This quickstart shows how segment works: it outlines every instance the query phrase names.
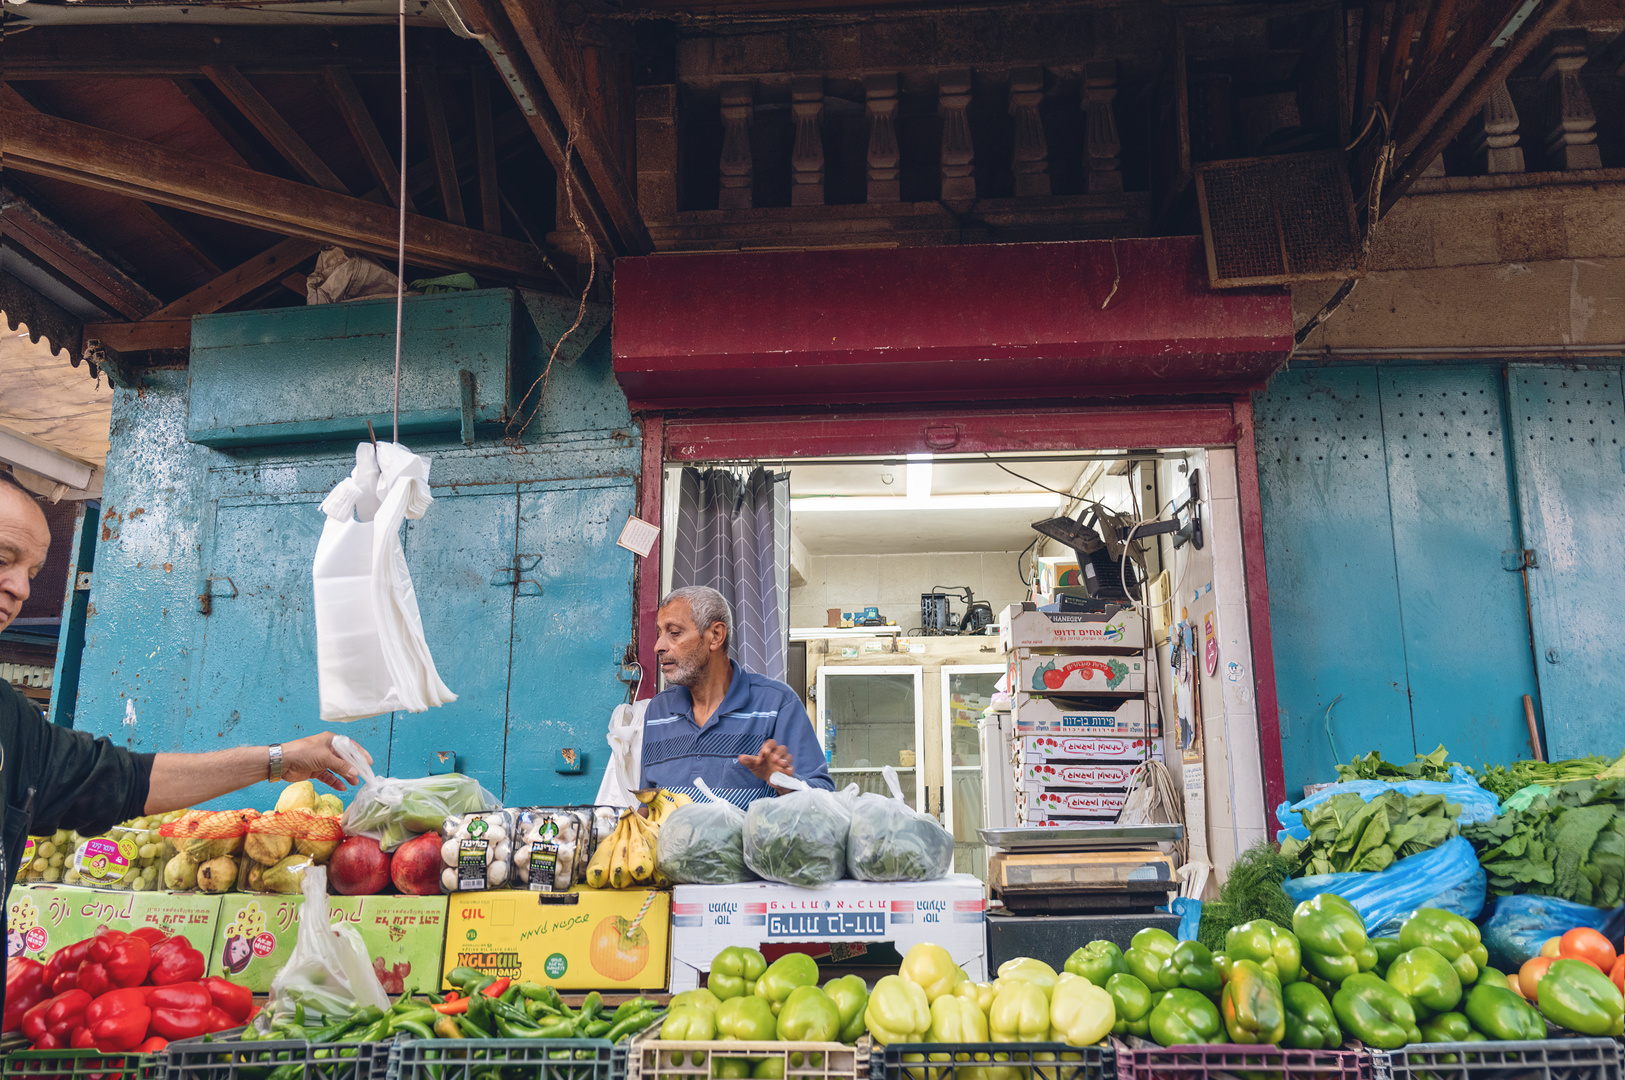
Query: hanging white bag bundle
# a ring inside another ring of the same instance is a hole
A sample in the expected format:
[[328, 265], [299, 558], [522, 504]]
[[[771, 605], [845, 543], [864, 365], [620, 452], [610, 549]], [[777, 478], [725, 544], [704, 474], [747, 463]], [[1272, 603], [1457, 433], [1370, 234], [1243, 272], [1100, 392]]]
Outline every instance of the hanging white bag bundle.
[[359, 443], [354, 472], [338, 484], [320, 506], [327, 518], [317, 549], [313, 571], [320, 719], [347, 722], [394, 711], [421, 712], [457, 699], [439, 677], [430, 654], [400, 538], [402, 521], [421, 518], [433, 501], [428, 484], [430, 461], [393, 442]]
[[641, 787], [641, 752], [646, 710], [650, 699], [644, 699], [634, 703], [615, 706], [610, 720], [606, 740], [610, 748], [610, 756], [595, 803], [602, 806], [633, 807], [637, 801], [633, 792]]

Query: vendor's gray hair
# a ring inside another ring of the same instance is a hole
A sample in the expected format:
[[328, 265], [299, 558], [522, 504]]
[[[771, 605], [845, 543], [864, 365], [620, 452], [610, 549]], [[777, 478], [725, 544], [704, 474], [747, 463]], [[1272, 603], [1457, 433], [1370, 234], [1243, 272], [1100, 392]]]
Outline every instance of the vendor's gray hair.
[[728, 652], [731, 645], [734, 629], [733, 617], [730, 606], [721, 593], [712, 588], [704, 586], [688, 586], [672, 590], [660, 603], [662, 609], [679, 600], [687, 601], [697, 627], [703, 633], [714, 623], [721, 622], [726, 630], [723, 644], [724, 654]]

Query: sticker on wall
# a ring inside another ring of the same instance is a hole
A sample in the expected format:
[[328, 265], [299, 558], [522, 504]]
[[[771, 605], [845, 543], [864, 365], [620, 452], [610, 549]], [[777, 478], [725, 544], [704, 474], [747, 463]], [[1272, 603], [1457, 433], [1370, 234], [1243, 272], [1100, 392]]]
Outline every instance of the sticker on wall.
[[1204, 651], [1206, 671], [1211, 676], [1216, 673], [1219, 651], [1216, 636], [1215, 613], [1209, 611], [1204, 618], [1204, 633], [1205, 647]]
[[1226, 678], [1229, 682], [1236, 683], [1241, 682], [1244, 676], [1244, 668], [1242, 664], [1236, 661], [1229, 661], [1226, 666]]
[[1201, 600], [1206, 595], [1212, 591], [1213, 585], [1211, 581], [1201, 586], [1193, 591], [1191, 603], [1194, 604]]

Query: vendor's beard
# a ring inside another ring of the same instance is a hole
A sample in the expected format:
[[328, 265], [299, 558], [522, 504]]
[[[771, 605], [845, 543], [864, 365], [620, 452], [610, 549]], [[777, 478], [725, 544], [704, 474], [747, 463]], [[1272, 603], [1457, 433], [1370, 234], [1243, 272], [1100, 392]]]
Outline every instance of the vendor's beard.
[[674, 670], [666, 675], [666, 682], [670, 685], [690, 687], [699, 681], [704, 669], [703, 661], [697, 660], [683, 660], [679, 659]]

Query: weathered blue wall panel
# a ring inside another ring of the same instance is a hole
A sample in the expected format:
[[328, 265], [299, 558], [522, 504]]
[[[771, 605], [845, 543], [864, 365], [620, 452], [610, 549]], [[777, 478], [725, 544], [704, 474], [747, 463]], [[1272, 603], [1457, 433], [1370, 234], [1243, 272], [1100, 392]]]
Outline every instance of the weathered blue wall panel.
[[1550, 759], [1617, 753], [1625, 734], [1625, 667], [1621, 663], [1621, 612], [1625, 612], [1625, 400], [1619, 370], [1516, 366], [1509, 368], [1509, 401], [1525, 547], [1534, 548], [1539, 565], [1527, 572], [1547, 750]]
[[1385, 758], [1409, 761], [1415, 752], [1400, 615], [1380, 406], [1375, 368], [1296, 369], [1279, 375], [1255, 406], [1262, 509], [1286, 789], [1291, 797], [1305, 784], [1335, 779], [1334, 765], [1368, 750], [1379, 750]]

